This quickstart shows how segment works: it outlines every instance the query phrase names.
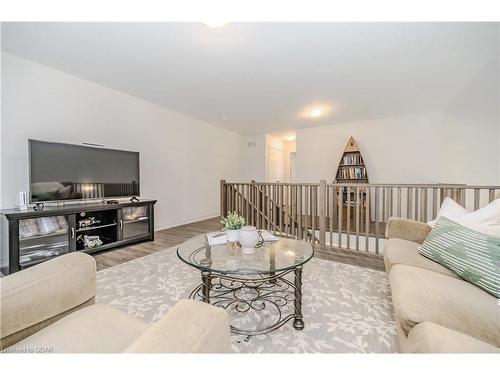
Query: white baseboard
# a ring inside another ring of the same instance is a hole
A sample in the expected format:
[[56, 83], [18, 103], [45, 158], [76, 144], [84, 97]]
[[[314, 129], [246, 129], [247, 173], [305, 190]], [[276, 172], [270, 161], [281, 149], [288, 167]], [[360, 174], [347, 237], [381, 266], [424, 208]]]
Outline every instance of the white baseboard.
[[205, 215], [207, 216], [194, 217], [173, 222], [165, 223], [158, 223], [160, 224], [155, 223], [155, 231], [166, 229], [183, 225], [188, 224], [195, 222], [209, 219], [217, 217], [219, 217], [219, 213], [213, 213], [215, 214]]

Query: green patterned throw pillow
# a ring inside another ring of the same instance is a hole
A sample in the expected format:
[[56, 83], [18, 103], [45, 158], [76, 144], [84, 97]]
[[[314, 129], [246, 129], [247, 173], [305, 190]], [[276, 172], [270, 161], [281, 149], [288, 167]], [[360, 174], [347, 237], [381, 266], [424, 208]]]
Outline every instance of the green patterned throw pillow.
[[420, 254], [440, 264], [456, 273], [461, 278], [473, 284], [500, 299], [500, 237], [493, 236], [481, 233], [463, 226], [445, 217], [440, 217], [437, 221], [434, 228], [419, 249]]

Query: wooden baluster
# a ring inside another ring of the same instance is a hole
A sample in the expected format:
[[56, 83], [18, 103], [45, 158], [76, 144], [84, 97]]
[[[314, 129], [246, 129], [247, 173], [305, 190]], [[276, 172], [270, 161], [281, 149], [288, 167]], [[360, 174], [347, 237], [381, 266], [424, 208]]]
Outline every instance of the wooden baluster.
[[343, 191], [344, 187], [340, 185], [338, 193], [338, 247], [342, 249], [342, 245], [343, 215], [343, 205], [344, 207], [343, 198]]
[[263, 189], [263, 210], [262, 214], [263, 218], [263, 229], [268, 229], [269, 227], [269, 218], [268, 211], [269, 203], [268, 205], [269, 195], [269, 185], [265, 184], [267, 185], [264, 185], [262, 189]]
[[298, 186], [297, 206], [298, 224], [298, 237], [302, 239], [304, 238], [303, 235], [304, 235], [302, 225], [303, 212], [302, 201], [303, 203], [302, 196], [302, 186]]
[[270, 215], [270, 209], [271, 211], [270, 205], [272, 190], [272, 184], [268, 184], [265, 188], [265, 196], [264, 200], [265, 210], [264, 212], [266, 220], [266, 225], [265, 229], [269, 231], [271, 230], [272, 226], [272, 219]]
[[220, 215], [221, 217], [225, 217], [226, 215], [226, 206], [227, 202], [226, 191], [226, 184], [225, 180], [220, 180]]
[[487, 191], [489, 191], [489, 197], [488, 199], [490, 204], [494, 199], [495, 201], [495, 189], [491, 189], [491, 188]]
[[325, 245], [325, 216], [326, 198], [327, 194], [326, 189], [327, 189], [325, 180], [321, 180], [320, 182], [319, 191], [319, 227], [320, 245]]
[[385, 222], [386, 222], [386, 187], [383, 187], [382, 190], [382, 221]]
[[329, 246], [333, 248], [333, 228], [334, 220], [336, 209], [335, 203], [336, 201], [336, 194], [334, 194], [334, 186], [328, 186], [329, 198], [329, 233], [330, 233], [329, 240]]
[[462, 188], [460, 188], [460, 200], [459, 204], [463, 206], [465, 206], [466, 202], [466, 197], [465, 192], [466, 194], [466, 189]]
[[346, 214], [347, 222], [346, 227], [347, 227], [346, 248], [350, 250], [350, 244], [351, 224], [351, 188], [349, 185], [347, 188], [347, 197], [346, 202], [347, 216]]
[[272, 205], [273, 213], [273, 230], [274, 234], [276, 234], [277, 222], [278, 215], [277, 204], [277, 192], [278, 188], [275, 184], [273, 187], [273, 207]]
[[474, 211], [478, 210], [480, 205], [480, 189], [476, 188], [474, 188]]
[[370, 189], [369, 185], [366, 189], [366, 201], [365, 218], [366, 222], [365, 223], [365, 251], [368, 252], [369, 250], [369, 245], [370, 225], [371, 208], [370, 205]]
[[245, 208], [244, 191], [244, 185], [242, 184], [241, 183], [239, 187], [240, 205], [240, 215], [244, 217], [245, 212]]
[[375, 243], [376, 241], [375, 247], [375, 251], [377, 255], [379, 252], [379, 187], [375, 187], [375, 198], [374, 196], [375, 204], [374, 206], [375, 212], [374, 211], [375, 216]]
[[356, 241], [356, 250], [359, 251], [359, 241], [360, 221], [360, 199], [359, 195], [360, 191], [359, 192], [359, 187], [355, 187], [355, 211], [356, 209], [355, 216], [355, 221]]
[[419, 198], [420, 194], [420, 189], [421, 188], [417, 187], [415, 189], [415, 207], [414, 211], [415, 215], [414, 220], [419, 221], [420, 211], [420, 202]]
[[297, 195], [296, 197], [297, 191], [296, 186], [291, 186], [292, 196], [292, 206], [291, 210], [292, 216], [292, 236], [297, 236], [296, 229], [296, 214], [297, 210], [296, 203]]
[[410, 186], [407, 190], [407, 217], [408, 219], [412, 219], [412, 214], [413, 200], [412, 202], [413, 194], [413, 190]]
[[283, 212], [283, 185], [279, 185], [279, 219], [280, 231], [280, 235], [283, 235], [283, 221], [284, 217]]
[[432, 219], [435, 219], [437, 215], [437, 200], [438, 202], [437, 196], [438, 190], [437, 188], [433, 188], [432, 191]]
[[311, 203], [312, 225], [313, 242], [317, 241], [316, 240], [316, 228], [317, 222], [316, 224], [317, 216], [317, 187], [312, 185], [311, 190]]
[[255, 186], [254, 181], [252, 181], [252, 185], [249, 186], [250, 191], [250, 195], [251, 213], [251, 225], [253, 226], [257, 225], [255, 223]]
[[428, 221], [427, 212], [428, 214], [428, 193], [427, 188], [424, 188], [423, 191], [423, 199], [422, 221], [424, 222]]
[[398, 187], [397, 190], [397, 208], [396, 206], [397, 213], [397, 217], [401, 217], [402, 211], [402, 191], [401, 187]]
[[306, 230], [305, 236], [308, 241], [310, 239], [309, 232], [309, 193], [310, 187], [311, 186], [307, 185], [305, 187], [305, 193], [304, 197], [305, 201], [305, 232]]
[[389, 195], [388, 198], [388, 217], [394, 216], [393, 215], [393, 187], [389, 187], [388, 190]]
[[284, 187], [285, 201], [285, 231], [287, 236], [291, 235], [290, 234], [290, 203], [289, 186], [291, 185], [285, 185]]

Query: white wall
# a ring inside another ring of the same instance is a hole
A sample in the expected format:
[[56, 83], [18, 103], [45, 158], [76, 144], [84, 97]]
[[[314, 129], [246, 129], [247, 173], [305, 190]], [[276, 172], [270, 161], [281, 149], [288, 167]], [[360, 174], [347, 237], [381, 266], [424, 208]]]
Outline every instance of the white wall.
[[439, 161], [440, 157], [441, 131], [442, 116], [439, 112], [419, 115], [380, 119], [360, 122], [301, 129], [297, 130], [296, 141], [296, 170], [298, 182], [311, 182], [323, 179], [334, 181], [339, 162], [346, 144], [350, 136], [354, 137], [364, 158], [370, 183], [434, 183], [441, 182]]
[[2, 176], [2, 208], [15, 206], [18, 191], [28, 190], [28, 138], [74, 143], [89, 142], [103, 144], [107, 147], [139, 151], [141, 159], [141, 197], [158, 199], [156, 210], [156, 227], [162, 228], [217, 215], [219, 210], [219, 179], [238, 179], [241, 161], [240, 153], [244, 144], [243, 137], [225, 129], [203, 122], [125, 94], [61, 72], [7, 53], [3, 53], [2, 78], [2, 92], [3, 96], [1, 154]]
[[256, 134], [258, 135], [248, 136], [245, 139], [245, 144], [242, 150], [242, 159], [240, 176], [245, 183], [252, 180], [259, 181], [265, 181], [267, 176], [266, 157], [267, 152], [266, 139], [266, 134]]
[[488, 64], [470, 80], [468, 84], [454, 97], [444, 109], [443, 114], [443, 169], [442, 174], [450, 183], [482, 184], [489, 185], [500, 183], [500, 146], [499, 133], [500, 129], [499, 114], [499, 64], [497, 58]]

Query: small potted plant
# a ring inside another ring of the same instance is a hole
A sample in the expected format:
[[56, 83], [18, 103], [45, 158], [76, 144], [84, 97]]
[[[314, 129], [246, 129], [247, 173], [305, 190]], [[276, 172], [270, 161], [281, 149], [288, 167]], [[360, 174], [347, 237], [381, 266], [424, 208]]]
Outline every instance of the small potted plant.
[[245, 219], [241, 216], [239, 216], [236, 212], [230, 213], [226, 217], [221, 220], [221, 224], [222, 223], [226, 232], [227, 240], [229, 242], [234, 242], [238, 241], [238, 232], [241, 227], [245, 224]]

